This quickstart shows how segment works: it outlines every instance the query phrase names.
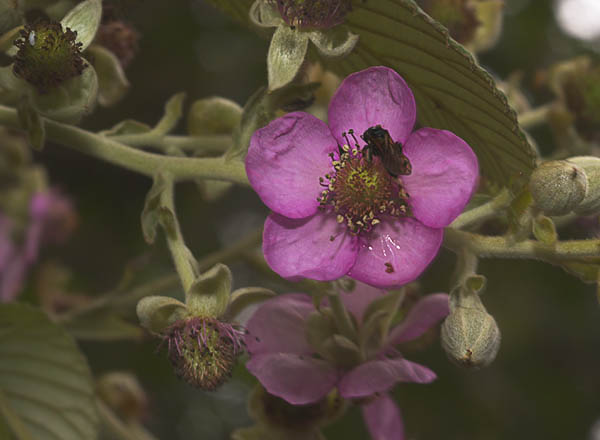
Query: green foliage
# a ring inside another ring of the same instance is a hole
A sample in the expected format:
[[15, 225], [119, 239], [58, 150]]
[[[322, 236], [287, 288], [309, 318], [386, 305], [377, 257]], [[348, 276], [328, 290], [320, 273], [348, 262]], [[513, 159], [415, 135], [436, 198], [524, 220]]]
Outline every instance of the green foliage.
[[94, 389], [90, 370], [86, 361], [73, 340], [62, 328], [50, 322], [43, 312], [24, 304], [2, 304], [0, 308], [0, 422], [8, 425], [17, 440], [70, 440], [95, 439], [97, 435], [98, 416], [95, 404]]

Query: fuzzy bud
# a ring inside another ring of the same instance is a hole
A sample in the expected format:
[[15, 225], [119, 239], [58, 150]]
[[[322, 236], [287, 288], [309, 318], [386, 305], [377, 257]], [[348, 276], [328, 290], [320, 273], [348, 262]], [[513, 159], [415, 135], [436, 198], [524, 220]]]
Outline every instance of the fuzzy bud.
[[441, 338], [442, 346], [449, 358], [460, 366], [470, 368], [479, 368], [489, 365], [495, 358], [498, 352], [501, 338], [499, 329], [493, 317], [484, 310], [476, 308], [456, 307], [445, 320], [441, 328]]
[[86, 65], [81, 56], [81, 50], [82, 44], [76, 41], [77, 33], [68, 28], [64, 30], [59, 22], [38, 22], [32, 26], [28, 25], [20, 33], [21, 38], [15, 41], [18, 51], [15, 57], [13, 70], [15, 74], [35, 86], [39, 93], [45, 93], [71, 78], [81, 75]]
[[551, 216], [564, 215], [570, 212], [578, 206], [584, 199], [588, 191], [588, 180], [585, 171], [576, 164], [562, 160], [560, 161], [552, 161], [544, 163], [534, 170], [530, 180], [529, 187], [536, 207], [546, 214]]
[[578, 215], [585, 216], [592, 215], [600, 213], [600, 158], [592, 156], [579, 156], [567, 159], [567, 162], [579, 167], [582, 169], [587, 177], [587, 192], [584, 198], [578, 206], [574, 210]]

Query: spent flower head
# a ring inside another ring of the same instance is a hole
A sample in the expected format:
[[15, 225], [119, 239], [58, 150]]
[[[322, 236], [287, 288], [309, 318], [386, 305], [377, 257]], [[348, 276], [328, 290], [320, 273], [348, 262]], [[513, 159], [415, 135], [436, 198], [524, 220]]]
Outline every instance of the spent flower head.
[[330, 309], [324, 306], [317, 312], [314, 307], [312, 298], [304, 294], [288, 294], [279, 296], [263, 303], [247, 323], [246, 344], [250, 359], [245, 366], [261, 383], [267, 391], [295, 405], [312, 404], [324, 399], [335, 387], [341, 397], [362, 404], [363, 416], [373, 438], [402, 438], [402, 423], [399, 411], [387, 393], [397, 382], [429, 383], [436, 378], [435, 373], [423, 366], [404, 359], [395, 348], [397, 344], [416, 339], [448, 314], [448, 296], [444, 294], [427, 295], [412, 307], [402, 322], [390, 329], [389, 323], [398, 311], [401, 301], [400, 292], [390, 293], [359, 283], [354, 293], [340, 293], [342, 301], [356, 324], [357, 332], [353, 339], [343, 337], [330, 318]]
[[416, 117], [415, 101], [411, 90], [396, 72], [386, 67], [373, 67], [350, 75], [344, 80], [329, 104], [329, 125], [309, 114], [297, 112], [287, 114], [254, 133], [246, 159], [246, 169], [250, 183], [262, 200], [273, 211], [264, 224], [263, 251], [267, 262], [275, 272], [288, 279], [310, 278], [323, 281], [334, 280], [346, 275], [374, 286], [389, 287], [405, 284], [417, 278], [438, 253], [444, 229], [461, 213], [474, 191], [478, 180], [478, 162], [471, 148], [460, 138], [448, 131], [424, 127], [412, 133]]
[[77, 33], [69, 28], [63, 29], [60, 23], [52, 21], [48, 22], [39, 21], [32, 25], [27, 25], [20, 33], [21, 38], [15, 41], [18, 51], [15, 57], [13, 69], [15, 74], [35, 86], [40, 93], [45, 93], [69, 79], [81, 74], [87, 65], [81, 56], [82, 43], [76, 41]]
[[186, 303], [182, 302], [170, 297], [156, 296], [148, 296], [138, 302], [137, 313], [142, 326], [160, 337], [167, 349], [167, 355], [177, 375], [191, 385], [206, 390], [214, 390], [222, 384], [230, 377], [237, 358], [244, 350], [244, 328], [238, 324], [230, 322], [245, 305], [255, 300], [260, 300], [272, 295], [272, 292], [258, 288], [245, 288], [231, 292], [232, 275], [228, 268], [219, 263], [199, 277], [186, 293]]

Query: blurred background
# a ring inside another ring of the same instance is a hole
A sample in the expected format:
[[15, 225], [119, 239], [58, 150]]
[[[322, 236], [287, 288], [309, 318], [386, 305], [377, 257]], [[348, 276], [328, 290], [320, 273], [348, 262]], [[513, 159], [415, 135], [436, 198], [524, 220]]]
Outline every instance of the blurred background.
[[[408, 438], [423, 440], [454, 439], [600, 439], [597, 425], [600, 415], [600, 312], [594, 286], [584, 284], [560, 269], [533, 261], [493, 261], [483, 261], [480, 270], [489, 280], [484, 302], [499, 324], [504, 339], [497, 360], [488, 368], [475, 372], [461, 370], [447, 361], [435, 333], [403, 351], [408, 359], [427, 365], [440, 377], [432, 385], [399, 385], [394, 392], [404, 415]], [[165, 101], [176, 92], [187, 91], [189, 103], [198, 98], [219, 95], [243, 104], [258, 87], [266, 83], [265, 58], [269, 42], [237, 24], [201, 0], [170, 2], [158, 0], [129, 0], [121, 4], [126, 17], [141, 32], [140, 51], [126, 72], [132, 86], [125, 98], [113, 108], [100, 108], [82, 123], [87, 130], [102, 130], [130, 117], [152, 125], [161, 117]], [[79, 226], [66, 246], [44, 249], [41, 261], [34, 269], [25, 295], [30, 297], [44, 264], [54, 262], [69, 268], [73, 275], [69, 290], [98, 296], [117, 284], [126, 265], [136, 257], [146, 257], [146, 278], [173, 271], [162, 236], [152, 248], [143, 241], [139, 219], [150, 180], [62, 147], [50, 144], [34, 158], [47, 168], [51, 184], [57, 186], [74, 201], [79, 217]], [[140, 342], [84, 342], [80, 343], [96, 375], [117, 369], [135, 373], [150, 398], [144, 417], [146, 425], [160, 439], [226, 440], [232, 428], [251, 424], [246, 411], [246, 395], [255, 382], [239, 365], [233, 380], [215, 393], [200, 392], [177, 380], [166, 357], [156, 352], [157, 340], [148, 338]], [[519, 71], [522, 87], [534, 107], [553, 99], [547, 89], [539, 84], [545, 68], [582, 53], [598, 58], [600, 31], [600, 1], [506, 0], [502, 38], [493, 49], [479, 56], [482, 65], [502, 80]], [[261, 226], [268, 211], [250, 189], [237, 187], [215, 202], [204, 201], [193, 183], [177, 187], [177, 209], [186, 241], [198, 259]], [[455, 257], [444, 250], [420, 281], [424, 293], [446, 291]], [[360, 440], [368, 437], [357, 407], [325, 432], [328, 439]], [[260, 276], [242, 264], [233, 264], [235, 287], [263, 284]], [[545, 126], [532, 132], [543, 152], [553, 151], [553, 137]], [[170, 294], [181, 297], [176, 288]]]

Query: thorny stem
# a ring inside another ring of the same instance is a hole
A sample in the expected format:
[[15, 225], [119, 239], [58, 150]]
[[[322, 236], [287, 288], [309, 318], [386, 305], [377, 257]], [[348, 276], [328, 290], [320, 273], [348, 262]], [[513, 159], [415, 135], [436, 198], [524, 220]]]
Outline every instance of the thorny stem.
[[[202, 158], [174, 157], [151, 153], [127, 146], [108, 137], [89, 132], [74, 126], [43, 118], [47, 138], [52, 141], [74, 149], [83, 153], [152, 178], [161, 171], [170, 173], [176, 181], [202, 179], [200, 178], [228, 181], [244, 185], [249, 185], [243, 162], [235, 159], [229, 160], [220, 157], [216, 158]], [[16, 129], [21, 129], [16, 110], [9, 107], [0, 105], [0, 124]]]

